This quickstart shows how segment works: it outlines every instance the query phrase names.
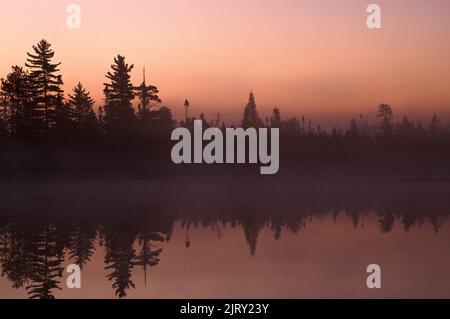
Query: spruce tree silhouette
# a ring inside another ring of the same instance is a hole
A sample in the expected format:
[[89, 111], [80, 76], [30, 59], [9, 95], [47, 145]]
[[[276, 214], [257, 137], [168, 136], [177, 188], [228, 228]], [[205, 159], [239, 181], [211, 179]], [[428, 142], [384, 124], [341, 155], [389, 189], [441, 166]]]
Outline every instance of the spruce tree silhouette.
[[73, 90], [73, 94], [68, 94], [68, 102], [70, 113], [71, 120], [74, 126], [75, 133], [79, 136], [85, 137], [90, 135], [98, 130], [99, 126], [97, 117], [93, 108], [95, 102], [91, 97], [89, 92], [85, 89], [81, 83], [79, 82]]
[[33, 129], [36, 134], [47, 133], [52, 129], [55, 123], [55, 109], [60, 102], [62, 91], [61, 86], [63, 83], [61, 75], [56, 74], [59, 72], [58, 66], [62, 63], [51, 63], [55, 53], [51, 48], [51, 44], [45, 40], [41, 40], [37, 45], [33, 46], [33, 53], [27, 53], [28, 57], [25, 65], [31, 70], [29, 79], [31, 83], [33, 103], [32, 114]]
[[244, 113], [242, 121], [242, 127], [245, 129], [252, 127], [257, 128], [263, 127], [263, 122], [259, 116], [258, 112], [256, 108], [255, 96], [254, 96], [253, 92], [249, 92], [249, 99], [244, 111]]
[[26, 136], [30, 134], [31, 113], [32, 89], [29, 73], [19, 66], [12, 66], [12, 72], [7, 75], [6, 78], [1, 80], [1, 92], [4, 108], [3, 112], [6, 128], [10, 136], [16, 137], [21, 136]]
[[134, 98], [134, 88], [130, 80], [130, 73], [134, 67], [134, 65], [128, 65], [125, 61], [125, 57], [120, 55], [114, 58], [114, 63], [111, 67], [113, 72], [108, 72], [106, 76], [110, 81], [110, 83], [104, 83], [105, 104], [103, 109], [104, 113], [104, 125], [107, 133], [117, 136], [121, 136], [128, 137], [126, 133], [128, 133], [134, 129], [137, 119], [132, 105], [132, 101]]

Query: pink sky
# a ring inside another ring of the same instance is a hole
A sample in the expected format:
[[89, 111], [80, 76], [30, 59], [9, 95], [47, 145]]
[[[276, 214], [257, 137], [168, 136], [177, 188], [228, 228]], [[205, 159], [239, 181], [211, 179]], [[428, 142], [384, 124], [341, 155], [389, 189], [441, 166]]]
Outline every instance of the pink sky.
[[[266, 116], [274, 106], [279, 106], [285, 114], [311, 116], [317, 119], [346, 117], [371, 112], [381, 102], [391, 103], [398, 113], [414, 115], [420, 107], [428, 114], [436, 111], [445, 114], [450, 113], [450, 5], [449, 0], [345, 0], [283, 0], [279, 1], [245, 0], [210, 1], [206, 0], [96, 1], [79, 0], [65, 1], [48, 0], [30, 1], [18, 0], [12, 1], [0, 0], [0, 23], [2, 44], [0, 48], [0, 77], [6, 76], [13, 64], [23, 65], [30, 47], [43, 37], [51, 42], [56, 52], [56, 61], [64, 62], [61, 67], [66, 93], [80, 80], [91, 92], [99, 106], [102, 102], [102, 83], [115, 55], [122, 54], [136, 67], [133, 73], [133, 83], [140, 84], [143, 65], [147, 67], [149, 80], [160, 88], [163, 104], [172, 108], [176, 116], [181, 116], [184, 98], [188, 98], [192, 105], [192, 113], [199, 114], [202, 110], [210, 117], [220, 111], [226, 120], [234, 121], [239, 118], [250, 90], [254, 90], [261, 115]], [[366, 6], [374, 2], [381, 4], [383, 29], [371, 30], [366, 27]], [[82, 10], [82, 25], [80, 30], [71, 30], [66, 27], [66, 6], [72, 2], [78, 3]]]

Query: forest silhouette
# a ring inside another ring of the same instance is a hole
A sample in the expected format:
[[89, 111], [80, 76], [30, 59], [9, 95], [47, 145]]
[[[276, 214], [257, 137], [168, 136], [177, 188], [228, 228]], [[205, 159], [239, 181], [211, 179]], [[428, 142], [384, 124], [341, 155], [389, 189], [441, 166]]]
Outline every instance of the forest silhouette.
[[[111, 69], [105, 76], [103, 103], [96, 112], [90, 92], [79, 82], [66, 97], [62, 89], [63, 81], [51, 44], [42, 39], [27, 55], [25, 67], [12, 66], [11, 72], [1, 80], [0, 97], [0, 146], [3, 151], [0, 158], [1, 176], [53, 175], [58, 174], [88, 175], [119, 174], [146, 176], [178, 176], [192, 173], [210, 176], [213, 169], [217, 175], [240, 176], [248, 171], [254, 171], [250, 164], [240, 168], [210, 167], [205, 171], [205, 165], [193, 167], [175, 167], [170, 161], [171, 131], [178, 126], [193, 128], [194, 119], [202, 119], [204, 128], [215, 127], [224, 130], [226, 126], [219, 113], [213, 120], [208, 120], [202, 112], [198, 117], [189, 117], [190, 102], [185, 99], [186, 117], [178, 122], [174, 120], [170, 108], [163, 106], [157, 86], [147, 83], [144, 69], [142, 84], [134, 85], [129, 76], [135, 65], [128, 64], [124, 56], [118, 55], [114, 58]], [[393, 108], [388, 104], [382, 103], [377, 108], [377, 118], [372, 121], [362, 115], [350, 120], [348, 127], [326, 131], [310, 119], [303, 116], [283, 118], [281, 110], [275, 107], [271, 115], [264, 118], [258, 113], [255, 96], [251, 91], [240, 125], [244, 128], [255, 127], [279, 128], [281, 132], [280, 149], [281, 175], [292, 177], [309, 175], [330, 176], [403, 176], [447, 178], [449, 174], [450, 125], [435, 115], [427, 122], [414, 121], [406, 117], [395, 121]]]
[[[347, 217], [351, 219], [355, 228], [363, 227], [364, 216], [376, 213], [380, 232], [389, 234], [397, 224], [408, 230], [428, 224], [438, 233], [450, 215], [449, 184], [438, 181], [450, 178], [450, 125], [436, 115], [426, 122], [414, 121], [406, 117], [397, 120], [391, 105], [383, 103], [377, 106], [377, 117], [371, 120], [362, 114], [350, 120], [348, 126], [327, 131], [305, 116], [284, 118], [281, 110], [275, 106], [271, 115], [264, 117], [259, 114], [255, 96], [251, 91], [239, 126], [245, 128], [280, 128], [280, 175], [283, 183], [277, 183], [276, 176], [263, 178], [272, 182], [226, 183], [228, 178], [259, 177], [257, 165], [226, 166], [175, 166], [170, 159], [172, 129], [182, 126], [193, 130], [194, 120], [201, 119], [204, 128], [216, 127], [222, 130], [233, 125], [222, 120], [220, 114], [210, 121], [203, 113], [190, 117], [192, 105], [188, 99], [184, 100], [185, 117], [179, 121], [175, 120], [169, 107], [164, 106], [157, 86], [148, 83], [144, 69], [142, 82], [136, 85], [131, 82], [130, 73], [134, 67], [121, 54], [114, 57], [111, 69], [105, 76], [103, 104], [97, 109], [88, 89], [80, 82], [67, 94], [61, 89], [64, 83], [55, 54], [49, 42], [42, 40], [28, 52], [24, 67], [15, 65], [1, 80], [0, 97], [0, 259], [1, 275], [9, 280], [13, 289], [26, 289], [29, 298], [51, 299], [63, 286], [64, 263], [69, 260], [83, 269], [91, 260], [98, 245], [104, 252], [104, 268], [116, 296], [123, 299], [134, 286], [133, 270], [140, 268], [144, 271], [145, 284], [152, 285], [146, 274], [164, 258], [163, 243], [171, 240], [175, 225], [181, 224], [186, 232], [186, 241], [180, 244], [188, 249], [194, 245], [189, 236], [190, 229], [196, 227], [211, 228], [218, 231], [226, 226], [242, 229], [250, 255], [258, 254], [258, 238], [262, 229], [270, 228], [276, 241], [286, 232], [300, 233], [312, 219]], [[76, 178], [85, 177], [119, 177], [119, 184], [99, 179], [92, 184], [77, 184]], [[178, 179], [166, 184], [158, 182], [150, 185], [128, 177], [149, 177]], [[356, 178], [382, 179], [369, 183], [333, 183], [334, 178], [343, 180]], [[20, 183], [21, 178], [31, 178], [44, 176], [44, 183]], [[206, 181], [196, 184], [184, 183], [195, 175], [204, 177]], [[53, 184], [47, 177], [61, 177], [71, 185]], [[303, 178], [307, 183], [290, 182], [298, 177]], [[419, 183], [411, 182], [412, 178], [428, 181]], [[322, 181], [315, 184], [310, 178], [318, 178]]]
[[53, 298], [58, 290], [64, 287], [63, 267], [68, 263], [76, 263], [83, 269], [90, 261], [96, 249], [102, 250], [106, 275], [116, 296], [120, 298], [126, 297], [129, 290], [134, 288], [133, 271], [138, 268], [144, 270], [146, 287], [152, 284], [147, 275], [164, 258], [163, 243], [171, 240], [176, 225], [181, 225], [186, 230], [186, 242], [181, 241], [177, 244], [188, 249], [197, 243], [189, 238], [189, 232], [194, 228], [202, 227], [220, 233], [227, 227], [241, 229], [250, 255], [258, 255], [258, 236], [265, 227], [272, 231], [274, 240], [278, 240], [287, 232], [301, 235], [302, 231], [315, 220], [333, 219], [350, 219], [355, 229], [364, 229], [364, 219], [375, 214], [380, 233], [388, 234], [397, 226], [407, 231], [414, 231], [414, 227], [431, 226], [435, 232], [440, 232], [448, 220], [450, 208], [449, 187], [436, 182], [418, 183], [401, 182], [392, 184], [378, 183], [309, 183], [290, 185], [262, 185], [258, 183], [250, 183], [237, 186], [233, 183], [209, 184], [194, 188], [182, 183], [159, 184], [145, 187], [140, 183], [105, 183], [71, 185], [40, 183], [24, 187], [21, 183], [13, 184], [2, 190], [0, 205], [0, 259], [1, 275], [8, 279], [13, 289], [26, 289], [29, 298]]

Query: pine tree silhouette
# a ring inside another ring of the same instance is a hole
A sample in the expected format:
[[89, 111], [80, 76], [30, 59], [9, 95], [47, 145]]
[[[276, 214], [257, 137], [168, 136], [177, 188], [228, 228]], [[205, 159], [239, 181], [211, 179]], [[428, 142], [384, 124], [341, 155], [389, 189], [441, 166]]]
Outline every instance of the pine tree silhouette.
[[117, 134], [132, 129], [137, 117], [132, 106], [132, 101], [134, 98], [133, 86], [130, 80], [130, 73], [134, 67], [134, 65], [128, 65], [125, 61], [125, 56], [118, 55], [114, 60], [114, 63], [111, 67], [113, 72], [108, 72], [106, 76], [110, 81], [110, 83], [104, 83], [105, 106], [104, 107], [104, 119], [106, 131], [113, 134]]
[[26, 66], [31, 69], [30, 78], [33, 95], [33, 102], [32, 119], [34, 126], [35, 133], [48, 133], [55, 123], [55, 111], [62, 92], [61, 86], [63, 83], [61, 75], [56, 74], [59, 72], [58, 66], [62, 63], [53, 64], [54, 52], [51, 48], [51, 44], [45, 40], [41, 40], [36, 46], [33, 46], [33, 53], [27, 53], [28, 56]]
[[145, 67], [143, 73], [143, 81], [140, 86], [134, 88], [134, 89], [139, 100], [138, 111], [138, 118], [142, 121], [147, 122], [152, 119], [150, 112], [150, 109], [157, 104], [162, 102], [158, 95], [159, 91], [157, 87], [152, 85], [147, 85], [146, 80]]

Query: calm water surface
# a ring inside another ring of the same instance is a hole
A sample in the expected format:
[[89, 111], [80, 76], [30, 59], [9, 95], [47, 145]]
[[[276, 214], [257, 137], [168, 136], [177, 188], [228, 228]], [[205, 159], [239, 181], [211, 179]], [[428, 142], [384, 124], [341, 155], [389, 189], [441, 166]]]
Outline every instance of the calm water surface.
[[[450, 224], [448, 220], [450, 209], [450, 185], [446, 183], [405, 182], [361, 183], [340, 182], [288, 183], [178, 183], [136, 181], [116, 182], [34, 182], [1, 184], [0, 209], [0, 298], [52, 297], [61, 298], [339, 298], [355, 297], [374, 298], [450, 298]], [[82, 265], [82, 289], [67, 290], [65, 267], [72, 262]], [[369, 290], [366, 286], [366, 266], [374, 263], [382, 266], [382, 290]]]

